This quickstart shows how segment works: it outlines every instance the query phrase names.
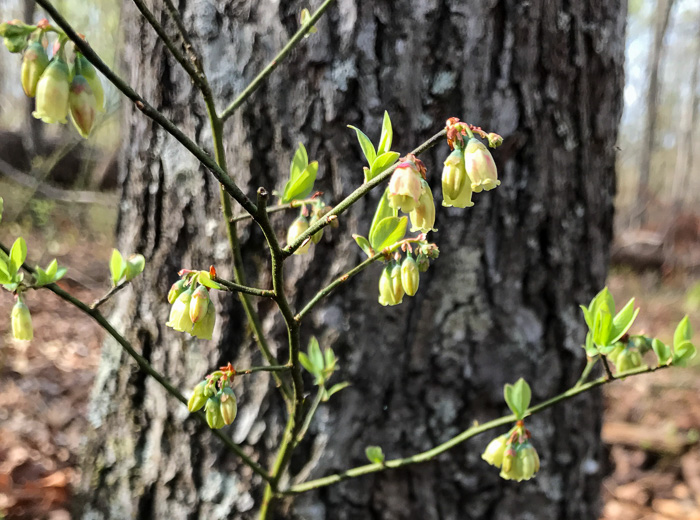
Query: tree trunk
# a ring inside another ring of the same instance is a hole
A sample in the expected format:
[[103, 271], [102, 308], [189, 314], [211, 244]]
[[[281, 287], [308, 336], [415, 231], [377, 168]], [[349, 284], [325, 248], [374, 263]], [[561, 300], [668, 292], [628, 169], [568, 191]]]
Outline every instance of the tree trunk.
[[640, 158], [639, 177], [637, 192], [637, 211], [632, 225], [639, 227], [645, 225], [647, 208], [650, 201], [650, 191], [649, 186], [652, 155], [655, 143], [656, 118], [659, 92], [658, 78], [661, 67], [664, 38], [667, 30], [671, 11], [675, 0], [657, 0], [656, 11], [654, 18], [654, 35], [649, 54], [648, 68], [649, 80], [645, 106], [646, 110]]
[[[361, 153], [347, 124], [358, 125], [376, 140], [384, 108], [391, 113], [396, 135], [394, 149], [405, 153], [440, 129], [452, 115], [503, 134], [505, 143], [494, 154], [503, 184], [494, 191], [475, 195], [476, 206], [466, 210], [438, 208], [436, 240], [442, 255], [422, 278], [420, 292], [397, 307], [383, 308], [377, 302], [378, 265], [363, 273], [312, 311], [302, 329], [303, 345], [313, 333], [340, 356], [340, 380], [353, 383], [322, 406], [291, 465], [291, 473], [310, 471], [311, 478], [363, 464], [366, 445], [380, 444], [388, 457], [403, 456], [432, 447], [471, 425], [506, 413], [501, 387], [524, 376], [532, 385], [536, 402], [573, 386], [583, 366], [584, 323], [578, 307], [605, 284], [613, 211], [615, 146], [623, 81], [625, 3], [595, 0], [538, 2], [395, 1], [339, 0], [317, 25], [318, 29], [282, 64], [267, 83], [226, 124], [229, 169], [247, 194], [261, 186], [281, 190], [294, 148], [300, 140], [320, 165], [317, 186], [333, 204], [363, 182]], [[194, 341], [165, 327], [169, 308], [164, 298], [180, 267], [206, 268], [213, 263], [224, 277], [232, 275], [214, 181], [180, 145], [131, 107], [123, 156], [123, 197], [118, 228], [120, 250], [143, 252], [148, 267], [134, 287], [121, 292], [111, 319], [139, 345], [143, 354], [183, 390], [191, 389], [205, 373], [229, 361], [240, 367], [261, 363], [238, 300], [226, 293], [218, 296], [217, 342]], [[106, 341], [90, 414], [95, 428], [84, 461], [82, 518], [252, 518], [261, 497], [261, 481], [178, 404], [144, 376], [113, 342]], [[603, 401], [595, 391], [527, 420], [543, 462], [536, 479], [520, 484], [499, 480], [498, 471], [479, 459], [489, 438], [479, 437], [426, 464], [354, 479], [301, 497], [280, 518], [331, 519], [596, 519], [604, 463], [599, 434]], [[179, 4], [219, 100], [231, 100], [296, 29], [302, 2], [181, 0]], [[191, 84], [144, 21], [127, 6], [127, 80], [200, 143], [211, 142], [204, 109]], [[288, 260], [285, 284], [297, 309], [319, 289], [363, 259], [350, 233], [367, 233], [380, 189], [340, 218], [340, 229], [328, 230], [309, 255]], [[239, 416], [227, 432], [266, 467], [270, 465], [284, 422], [283, 406], [268, 376], [238, 377]], [[269, 287], [269, 264], [260, 231], [250, 223], [239, 226], [250, 285]], [[283, 322], [269, 301], [258, 302], [264, 325], [282, 362], [287, 359]], [[423, 155], [437, 199], [446, 144]], [[295, 215], [276, 215], [280, 238]], [[320, 461], [305, 467], [304, 460], [321, 449]]]

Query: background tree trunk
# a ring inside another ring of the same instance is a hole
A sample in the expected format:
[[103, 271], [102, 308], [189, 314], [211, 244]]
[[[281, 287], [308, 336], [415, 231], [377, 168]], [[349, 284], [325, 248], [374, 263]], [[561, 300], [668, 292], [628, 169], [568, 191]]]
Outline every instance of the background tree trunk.
[[[305, 456], [293, 457], [292, 474], [308, 470], [315, 477], [363, 463], [365, 445], [380, 444], [389, 458], [423, 450], [472, 425], [505, 413], [501, 386], [522, 376], [532, 383], [536, 402], [572, 386], [583, 367], [584, 324], [578, 307], [604, 285], [612, 226], [615, 146], [623, 81], [625, 2], [399, 1], [339, 0], [318, 25], [319, 32], [304, 42], [226, 125], [230, 171], [249, 194], [261, 185], [281, 190], [295, 145], [301, 140], [321, 166], [317, 186], [332, 204], [362, 182], [361, 153], [347, 124], [358, 125], [376, 140], [384, 108], [392, 114], [396, 149], [404, 153], [440, 129], [448, 116], [457, 116], [503, 134], [506, 143], [494, 153], [503, 184], [495, 191], [475, 195], [476, 207], [465, 210], [438, 208], [440, 258], [422, 278], [419, 295], [392, 309], [377, 304], [378, 266], [367, 271], [312, 312], [302, 331], [304, 344], [313, 333], [340, 356], [340, 379], [353, 382], [320, 410], [300, 451], [307, 454], [325, 450], [315, 465], [303, 468]], [[144, 252], [149, 266], [134, 288], [121, 293], [112, 317], [154, 365], [184, 390], [193, 387], [205, 373], [229, 360], [240, 366], [261, 363], [237, 299], [226, 294], [218, 298], [220, 314], [214, 343], [192, 340], [165, 327], [168, 311], [165, 295], [179, 268], [216, 266], [223, 276], [230, 275], [230, 259], [220, 218], [216, 183], [183, 148], [135, 110], [130, 108], [122, 174], [123, 198], [119, 223], [120, 250]], [[260, 481], [177, 403], [141, 373], [113, 342], [107, 341], [94, 392], [91, 416], [95, 428], [84, 462], [82, 518], [251, 518], [261, 495]], [[602, 403], [599, 393], [590, 393], [528, 421], [543, 462], [538, 478], [521, 484], [502, 481], [479, 457], [489, 438], [480, 437], [428, 464], [356, 479], [299, 498], [283, 517], [313, 519], [596, 519], [604, 463], [599, 436]], [[220, 100], [231, 100], [296, 29], [302, 2], [182, 0], [179, 4]], [[166, 54], [153, 32], [127, 2], [127, 79], [202, 144], [211, 142], [204, 109], [187, 77]], [[307, 301], [316, 290], [363, 259], [350, 234], [367, 232], [380, 190], [358, 204], [308, 255], [288, 261], [285, 284], [297, 305]], [[267, 466], [283, 428], [283, 408], [266, 374], [238, 378], [239, 416], [228, 432]], [[239, 226], [250, 283], [268, 287], [268, 263], [260, 231], [249, 224]], [[282, 361], [287, 357], [282, 322], [268, 301], [257, 305]], [[444, 144], [422, 157], [439, 201], [440, 169], [449, 149]], [[275, 218], [281, 237], [294, 215]]]

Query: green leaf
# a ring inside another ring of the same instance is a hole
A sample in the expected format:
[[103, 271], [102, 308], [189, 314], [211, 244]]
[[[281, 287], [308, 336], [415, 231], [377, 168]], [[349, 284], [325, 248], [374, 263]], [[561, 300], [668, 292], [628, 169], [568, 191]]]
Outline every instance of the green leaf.
[[658, 359], [658, 365], [660, 366], [668, 364], [671, 359], [673, 355], [670, 347], [658, 339], [654, 338], [652, 342], [652, 347]]
[[593, 339], [595, 344], [599, 346], [605, 346], [610, 345], [610, 335], [612, 328], [612, 324], [613, 318], [611, 313], [609, 310], [607, 303], [602, 303], [596, 313], [594, 325], [594, 335]]
[[0, 263], [0, 284], [1, 284], [5, 285], [10, 283], [12, 279], [8, 273], [6, 264]]
[[309, 164], [307, 152], [303, 144], [300, 142], [298, 147], [292, 160], [290, 166], [290, 180], [293, 180], [299, 176]]
[[350, 384], [349, 382], [342, 382], [336, 384], [331, 387], [326, 391], [326, 395], [324, 400], [326, 401], [333, 395], [343, 389], [351, 385]]
[[689, 317], [686, 315], [679, 323], [676, 328], [674, 335], [673, 342], [674, 348], [686, 341], [690, 341], [692, 337], [692, 328], [689, 321]]
[[369, 138], [359, 129], [351, 125], [348, 125], [348, 128], [355, 130], [358, 140], [367, 161], [370, 166], [372, 165], [377, 155], [374, 146]]
[[523, 420], [531, 401], [531, 390], [526, 381], [521, 377], [514, 385], [506, 384], [504, 388], [504, 397], [507, 404], [518, 420]]
[[113, 285], [116, 286], [123, 276], [126, 268], [125, 263], [121, 254], [117, 249], [113, 249], [113, 252], [111, 257], [109, 266], [110, 268], [110, 272], [112, 277]]
[[672, 364], [679, 366], [685, 366], [688, 361], [695, 357], [696, 353], [696, 349], [694, 345], [689, 341], [683, 341], [678, 346], [674, 345], [674, 351]]
[[589, 331], [586, 336], [586, 342], [584, 348], [588, 357], [594, 357], [599, 353], [593, 341], [592, 332]]
[[369, 173], [366, 172], [365, 177], [366, 182], [372, 179], [391, 166], [397, 161], [399, 157], [399, 153], [395, 152], [386, 152], [376, 157], [376, 158], [373, 162]]
[[20, 53], [26, 48], [28, 44], [27, 39], [25, 35], [18, 35], [14, 36], [6, 36], [4, 39], [4, 43], [10, 53]]
[[197, 281], [202, 285], [209, 288], [214, 289], [220, 290], [222, 287], [220, 284], [212, 280], [209, 271], [200, 271], [197, 276]]
[[353, 237], [357, 244], [369, 258], [373, 256], [373, 252], [370, 244], [368, 240], [364, 237], [359, 235], [353, 234]]
[[27, 248], [25, 240], [21, 237], [19, 237], [14, 242], [9, 255], [10, 260], [8, 274], [13, 277], [19, 270], [23, 263], [26, 258], [27, 252]]
[[299, 360], [301, 364], [309, 373], [313, 375], [314, 373], [314, 368], [306, 354], [302, 352], [299, 352]]
[[614, 343], [620, 339], [629, 329], [631, 327], [639, 312], [639, 309], [634, 310], [634, 298], [632, 298], [619, 313], [616, 314], [613, 320], [611, 334], [610, 343]]
[[368, 236], [370, 243], [373, 243], [373, 238], [376, 232], [379, 222], [388, 217], [393, 217], [398, 216], [398, 211], [390, 206], [388, 198], [389, 194], [388, 186], [380, 199], [371, 224], [369, 234]]
[[46, 271], [46, 273], [49, 278], [49, 279], [54, 280], [58, 268], [58, 264], [56, 259], [53, 259], [51, 263], [47, 266]]
[[383, 154], [389, 152], [391, 148], [393, 137], [393, 131], [391, 121], [389, 115], [386, 110], [384, 113], [381, 136], [380, 137], [380, 142], [377, 151], [378, 154]]
[[309, 359], [314, 369], [314, 374], [318, 375], [322, 373], [324, 368], [324, 358], [319, 345], [318, 341], [314, 335], [310, 339], [307, 351]]
[[381, 447], [377, 446], [367, 446], [365, 449], [366, 456], [370, 462], [378, 464], [383, 464], [385, 460], [385, 456]]
[[295, 200], [304, 199], [311, 193], [318, 171], [318, 162], [315, 161], [307, 165], [302, 172], [295, 178], [291, 179], [285, 186], [282, 198], [282, 203], [286, 203]]
[[372, 237], [370, 239], [370, 243], [375, 251], [379, 252], [388, 247], [393, 245], [405, 236], [408, 221], [408, 217], [388, 217], [379, 222]]
[[35, 279], [34, 285], [37, 287], [43, 286], [50, 282], [50, 278], [45, 271], [38, 266], [35, 266], [35, 271], [34, 275]]
[[593, 331], [594, 325], [591, 313], [588, 309], [588, 308], [583, 305], [579, 305], [584, 315], [584, 318], [589, 330]]
[[126, 281], [130, 281], [140, 274], [144, 270], [145, 266], [145, 259], [143, 255], [139, 254], [131, 254], [127, 260], [125, 270]]
[[331, 348], [327, 348], [324, 353], [325, 368], [327, 369], [331, 369], [331, 370], [335, 368], [336, 362], [337, 360], [333, 350]]
[[67, 270], [67, 268], [63, 267], [61, 267], [57, 269], [57, 270], [54, 277], [53, 276], [53, 281], [55, 282], [61, 279], [66, 274]]

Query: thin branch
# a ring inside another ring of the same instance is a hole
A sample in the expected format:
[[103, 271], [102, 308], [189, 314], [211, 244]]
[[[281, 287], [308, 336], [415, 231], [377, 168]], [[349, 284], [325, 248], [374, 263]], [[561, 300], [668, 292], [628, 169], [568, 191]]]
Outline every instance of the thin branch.
[[231, 292], [236, 292], [243, 293], [255, 296], [266, 297], [270, 297], [271, 299], [275, 295], [273, 290], [268, 290], [255, 288], [246, 286], [241, 284], [217, 277], [214, 277], [213, 280], [221, 285]]
[[236, 375], [243, 375], [250, 374], [258, 372], [278, 372], [287, 371], [291, 369], [291, 365], [279, 365], [275, 366], [263, 366], [251, 367], [247, 369], [236, 369], [235, 372]]
[[[304, 242], [308, 238], [331, 223], [333, 219], [344, 212], [358, 200], [375, 187], [382, 183], [391, 175], [398, 165], [398, 163], [388, 168], [368, 182], [363, 184], [332, 209], [324, 218], [318, 220], [302, 233], [291, 243], [284, 248], [283, 253], [286, 256], [293, 254]], [[436, 145], [440, 140], [446, 136], [446, 130], [444, 129], [410, 152], [416, 156]]]
[[[351, 478], [428, 461], [469, 439], [487, 431], [509, 424], [516, 421], [515, 415], [508, 415], [468, 429], [449, 440], [427, 451], [404, 458], [389, 460], [382, 463], [377, 463], [356, 467], [343, 472], [293, 486], [287, 490], [280, 493], [283, 495], [294, 495], [334, 484]], [[641, 367], [610, 378], [602, 377], [588, 383], [572, 388], [561, 394], [528, 409], [528, 415], [533, 415], [596, 387], [604, 385], [618, 379], [648, 373], [667, 368], [667, 364], [659, 367]]]
[[125, 287], [130, 284], [130, 281], [124, 281], [124, 282], [111, 288], [107, 293], [97, 300], [90, 305], [90, 309], [96, 309], [100, 306], [106, 302], [115, 294]]
[[[98, 310], [90, 308], [88, 305], [61, 288], [57, 284], [53, 283], [42, 287], [47, 289], [92, 318], [115, 340], [119, 343], [122, 347], [134, 360], [141, 369], [156, 380], [167, 392], [186, 406], [188, 401], [170, 381], [152, 367], [150, 363], [134, 349], [130, 342], [114, 329], [108, 321]], [[272, 477], [257, 463], [246, 454], [241, 447], [236, 444], [220, 430], [212, 430], [212, 433], [223, 441], [227, 447], [237, 454], [250, 468], [267, 482], [272, 481]], [[35, 270], [25, 263], [21, 267], [31, 274], [35, 274]], [[198, 411], [197, 417], [206, 424], [206, 418], [204, 413]], [[0, 243], [0, 248], [5, 254], [9, 254], [9, 249]]]
[[80, 52], [119, 90], [128, 98], [134, 102], [137, 108], [167, 131], [200, 161], [215, 177], [224, 187], [227, 192], [249, 213], [254, 213], [256, 209], [254, 204], [240, 189], [229, 175], [217, 164], [215, 160], [186, 135], [171, 121], [147, 102], [103, 62], [86, 41], [81, 38], [67, 21], [56, 9], [49, 0], [35, 0], [53, 19]]
[[[268, 215], [271, 214], [292, 209], [298, 208], [306, 204], [310, 204], [314, 203], [316, 199], [306, 199], [302, 200], [294, 200], [288, 203], [281, 205], [276, 206], [269, 208], [268, 206], [267, 211]], [[234, 223], [253, 218], [248, 214], [242, 214], [244, 215], [234, 216], [230, 221]]]
[[323, 14], [328, 7], [332, 4], [334, 0], [326, 0], [313, 14], [309, 19], [293, 36], [283, 48], [272, 60], [253, 80], [221, 114], [222, 121], [226, 120], [239, 108], [242, 103], [260, 87], [263, 82], [275, 69], [279, 64], [304, 37]]
[[602, 361], [604, 369], [605, 369], [605, 377], [610, 380], [614, 378], [610, 367], [607, 358], [607, 356], [601, 356]]
[[200, 56], [196, 51], [190, 39], [179, 12], [172, 2], [171, 0], [165, 0], [165, 3], [171, 17], [174, 22], [183, 41], [183, 46], [186, 52], [189, 56], [195, 68], [202, 76], [206, 78], [203, 69]]
[[375, 262], [386, 257], [401, 247], [403, 243], [418, 242], [419, 238], [408, 238], [400, 241], [373, 256], [368, 258], [346, 273], [336, 279], [328, 285], [317, 292], [314, 296], [294, 318], [299, 321], [322, 299], [332, 293], [334, 289], [346, 282], [352, 277], [365, 269]]

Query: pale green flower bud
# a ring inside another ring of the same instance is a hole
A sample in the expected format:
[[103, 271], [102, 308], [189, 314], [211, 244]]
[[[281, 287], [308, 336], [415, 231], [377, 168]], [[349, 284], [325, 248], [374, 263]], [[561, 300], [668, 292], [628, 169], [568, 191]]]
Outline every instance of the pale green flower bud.
[[99, 112], [104, 112], [104, 92], [103, 87], [96, 70], [92, 64], [80, 53], [76, 53], [75, 62], [75, 66], [77, 73], [83, 76], [87, 81], [95, 98], [96, 106], [96, 110]]
[[173, 304], [178, 297], [186, 290], [185, 283], [185, 279], [181, 279], [176, 282], [172, 284], [167, 296], [167, 299], [170, 304]]
[[204, 380], [195, 386], [194, 390], [192, 395], [188, 401], [188, 409], [190, 413], [195, 412], [202, 408], [206, 404], [208, 397], [206, 390], [208, 381]]
[[476, 138], [473, 138], [468, 141], [464, 154], [466, 171], [471, 181], [471, 187], [474, 192], [479, 192], [483, 190], [491, 190], [501, 184], [497, 177], [497, 169], [492, 156], [484, 144]]
[[95, 121], [96, 113], [96, 99], [85, 77], [81, 75], [76, 75], [73, 79], [71, 83], [69, 95], [69, 110], [74, 126], [82, 137], [87, 138], [91, 131]]
[[216, 311], [213, 302], [209, 299], [206, 313], [203, 318], [193, 325], [191, 332], [192, 335], [200, 339], [211, 340], [216, 320]]
[[455, 149], [448, 157], [445, 161], [442, 176], [442, 184], [443, 200], [442, 205], [446, 207], [453, 207], [463, 208], [475, 205], [471, 200], [472, 190], [465, 167], [464, 155], [461, 149]]
[[389, 191], [388, 198], [390, 206], [395, 209], [408, 213], [414, 210], [419, 201], [421, 193], [421, 183], [422, 177], [416, 165], [411, 161], [405, 161], [397, 166], [393, 173], [389, 183]]
[[35, 97], [38, 82], [49, 63], [48, 57], [43, 45], [37, 42], [31, 42], [24, 53], [21, 71], [21, 81], [25, 94], [30, 97]]
[[33, 339], [33, 329], [30, 311], [29, 310], [22, 300], [18, 299], [13, 308], [11, 314], [11, 322], [14, 339], [28, 341]]
[[417, 292], [419, 286], [420, 276], [418, 265], [413, 257], [409, 254], [404, 260], [401, 265], [401, 284], [406, 294], [413, 297]]
[[614, 363], [619, 374], [639, 367], [642, 365], [642, 358], [639, 352], [635, 349], [626, 348], [618, 354]]
[[500, 468], [503, 462], [505, 452], [510, 434], [504, 434], [492, 440], [487, 446], [482, 455], [482, 459], [491, 465]]
[[393, 294], [394, 299], [398, 304], [402, 303], [403, 298], [405, 291], [401, 279], [401, 266], [395, 262], [391, 270], [391, 286]]
[[171, 327], [175, 330], [182, 332], [190, 332], [193, 325], [189, 315], [189, 307], [193, 291], [191, 287], [180, 294], [172, 305], [169, 320], [165, 325]]
[[[300, 216], [293, 222], [288, 230], [287, 237], [287, 244], [291, 244], [293, 242], [303, 233], [309, 228], [308, 218]], [[312, 241], [310, 240], [297, 249], [294, 253], [299, 255], [307, 253], [309, 251]]]
[[208, 399], [205, 406], [206, 418], [207, 423], [211, 429], [220, 429], [225, 425], [221, 410], [221, 400], [218, 394]]
[[504, 480], [515, 480], [517, 481], [528, 480], [534, 476], [540, 469], [540, 462], [538, 454], [530, 442], [526, 441], [517, 447], [506, 448], [500, 475]]
[[420, 231], [424, 233], [435, 231], [434, 227], [435, 219], [435, 206], [432, 192], [427, 182], [421, 179], [422, 189], [418, 204], [414, 210], [410, 212], [411, 228], [411, 232]]
[[66, 123], [66, 118], [68, 114], [68, 105], [70, 85], [69, 80], [69, 70], [67, 64], [62, 59], [57, 57], [51, 60], [38, 82], [36, 90], [36, 109], [33, 113], [34, 117], [41, 120], [46, 123]]
[[225, 387], [221, 393], [220, 398], [220, 410], [223, 420], [226, 425], [230, 425], [234, 420], [237, 414], [237, 403], [235, 395], [233, 391], [230, 387]]
[[[386, 306], [393, 306], [401, 303], [401, 298], [397, 299], [396, 297], [397, 293], [394, 288], [393, 265], [389, 263], [383, 270], [379, 280], [379, 296], [378, 300], [381, 305]], [[400, 279], [399, 284], [400, 286]]]
[[196, 323], [205, 317], [210, 301], [208, 288], [201, 285], [195, 289], [192, 295], [189, 306], [189, 315], [192, 322]]
[[616, 342], [615, 347], [611, 352], [607, 354], [607, 359], [611, 362], [615, 364], [617, 364], [617, 359], [622, 352], [626, 349], [626, 346], [621, 342]]

